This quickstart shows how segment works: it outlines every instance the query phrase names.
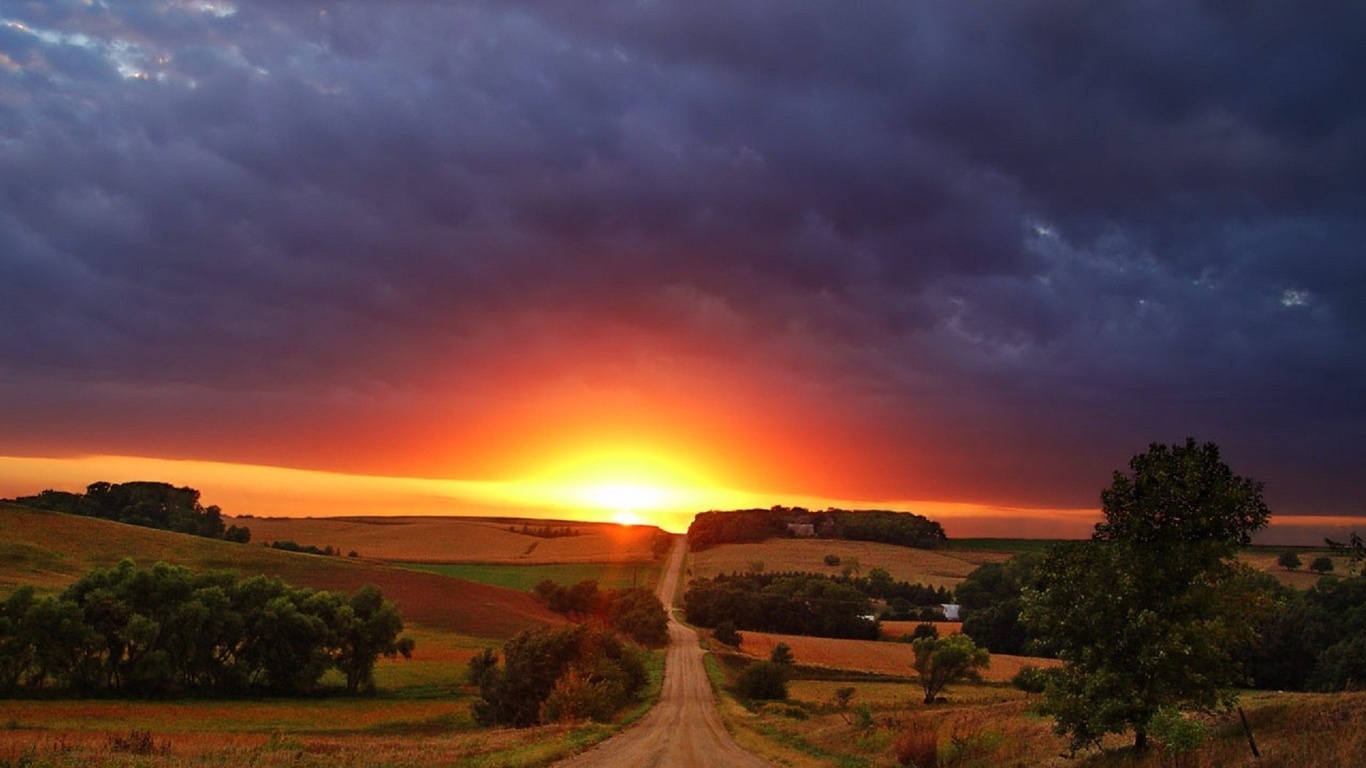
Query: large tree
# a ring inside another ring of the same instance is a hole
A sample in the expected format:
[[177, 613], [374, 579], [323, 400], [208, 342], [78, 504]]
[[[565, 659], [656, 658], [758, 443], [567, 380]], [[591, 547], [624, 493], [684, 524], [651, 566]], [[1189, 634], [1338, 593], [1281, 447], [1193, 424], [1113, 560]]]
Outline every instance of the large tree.
[[1237, 658], [1256, 641], [1255, 625], [1270, 609], [1270, 601], [1235, 560], [1236, 550], [1270, 519], [1260, 483], [1235, 475], [1221, 459], [1216, 445], [1188, 439], [1183, 446], [1154, 445], [1130, 462], [1130, 474], [1116, 472], [1111, 486], [1100, 494], [1105, 518], [1090, 541], [1060, 545], [1047, 554], [1035, 589], [1026, 590], [1024, 619], [1056, 649], [1066, 665], [1046, 690], [1044, 708], [1078, 748], [1107, 734], [1132, 730], [1136, 749], [1146, 748], [1149, 722], [1165, 706], [1203, 712], [1232, 705], [1243, 676]]

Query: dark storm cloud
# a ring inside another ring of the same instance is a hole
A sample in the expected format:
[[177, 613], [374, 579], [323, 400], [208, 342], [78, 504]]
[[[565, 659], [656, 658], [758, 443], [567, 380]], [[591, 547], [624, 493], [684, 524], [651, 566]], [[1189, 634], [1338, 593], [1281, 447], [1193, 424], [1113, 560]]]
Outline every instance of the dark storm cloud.
[[[521, 3], [0, 3], [0, 361], [0, 413], [18, 414], [34, 390], [117, 383], [116, 408], [180, 385], [187, 413], [233, 398], [359, 392], [347, 407], [391, 397], [440, 362], [455, 369], [517, 344], [529, 378], [558, 375], [576, 345], [619, 345], [622, 358], [663, 352], [829, 388], [835, 401], [884, 413], [885, 442], [912, 419], [970, 465], [983, 445], [1049, 450], [1074, 445], [1108, 468], [1152, 439], [1217, 438], [1243, 450], [1256, 469], [1333, 485], [1348, 477], [1333, 458], [1366, 453], [1361, 337], [1366, 330], [1366, 104], [1363, 12], [1354, 4], [1120, 2], [1087, 8], [1042, 1], [995, 4], [717, 2]], [[1030, 486], [1029, 459], [1018, 457], [1000, 492]], [[1344, 507], [1339, 491], [1314, 502]]]

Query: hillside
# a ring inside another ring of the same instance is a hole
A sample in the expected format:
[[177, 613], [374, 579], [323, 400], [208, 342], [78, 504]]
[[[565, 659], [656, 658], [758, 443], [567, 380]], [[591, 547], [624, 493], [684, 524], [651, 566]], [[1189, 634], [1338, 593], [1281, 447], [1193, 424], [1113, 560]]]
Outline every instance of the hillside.
[[288, 540], [320, 547], [331, 545], [342, 552], [357, 551], [364, 557], [392, 561], [443, 563], [466, 562], [520, 564], [635, 562], [651, 560], [650, 546], [657, 528], [585, 522], [553, 523], [556, 527], [567, 525], [582, 535], [546, 538], [518, 532], [524, 523], [535, 527], [551, 521], [419, 516], [415, 517], [257, 518], [242, 518], [231, 521], [251, 529], [253, 543]]
[[563, 623], [563, 618], [546, 610], [528, 594], [424, 572], [399, 569], [348, 558], [295, 554], [273, 550], [258, 544], [237, 544], [0, 503], [0, 593], [26, 583], [47, 590], [59, 590], [93, 567], [113, 565], [127, 556], [144, 565], [160, 561], [201, 569], [231, 569], [246, 574], [266, 574], [296, 585], [351, 593], [369, 583], [380, 587], [388, 598], [398, 604], [406, 621], [426, 627], [481, 637], [508, 637], [521, 629], [538, 625]]

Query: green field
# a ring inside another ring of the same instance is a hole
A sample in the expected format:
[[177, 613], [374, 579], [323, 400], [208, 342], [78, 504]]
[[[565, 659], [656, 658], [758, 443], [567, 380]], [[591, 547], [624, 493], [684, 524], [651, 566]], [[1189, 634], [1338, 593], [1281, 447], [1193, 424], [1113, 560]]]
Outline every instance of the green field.
[[596, 580], [602, 589], [620, 589], [635, 586], [654, 588], [660, 576], [662, 563], [656, 561], [643, 563], [585, 563], [542, 565], [433, 564], [427, 563], [393, 563], [398, 567], [424, 571], [500, 587], [529, 592], [540, 581], [548, 579], [562, 585], [570, 585], [586, 580]]

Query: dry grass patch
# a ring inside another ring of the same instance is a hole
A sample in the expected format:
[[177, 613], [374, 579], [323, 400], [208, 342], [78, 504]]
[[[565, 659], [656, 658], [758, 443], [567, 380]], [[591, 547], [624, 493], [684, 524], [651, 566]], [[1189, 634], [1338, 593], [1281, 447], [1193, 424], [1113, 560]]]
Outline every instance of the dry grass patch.
[[753, 563], [762, 563], [766, 572], [798, 571], [838, 575], [843, 566], [827, 566], [823, 559], [828, 555], [837, 555], [843, 563], [856, 558], [864, 575], [874, 568], [883, 568], [898, 580], [952, 588], [982, 563], [1004, 561], [1011, 556], [1007, 553], [959, 550], [924, 550], [877, 543], [836, 540], [800, 539], [772, 539], [761, 543], [721, 545], [692, 555], [692, 577], [697, 578], [748, 570]]

